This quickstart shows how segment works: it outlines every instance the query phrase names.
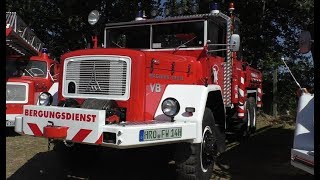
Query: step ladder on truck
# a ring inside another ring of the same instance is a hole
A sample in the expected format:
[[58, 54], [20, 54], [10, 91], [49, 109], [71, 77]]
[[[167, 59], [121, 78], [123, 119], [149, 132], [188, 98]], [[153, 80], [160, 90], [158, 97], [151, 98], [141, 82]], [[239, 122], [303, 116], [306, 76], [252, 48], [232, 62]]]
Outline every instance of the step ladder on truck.
[[57, 98], [56, 94], [58, 87], [58, 62], [53, 60], [49, 57], [47, 49], [43, 48], [44, 44], [17, 14], [16, 12], [7, 12], [6, 15], [6, 127], [14, 127], [15, 125], [14, 121], [16, 116], [21, 115], [23, 110], [23, 105], [40, 105], [44, 103], [41, 99], [48, 96], [47, 94], [48, 90], [53, 95], [50, 100], [45, 103], [52, 104], [56, 104]]
[[16, 12], [6, 12], [6, 41], [7, 53], [20, 55], [24, 56], [33, 55], [37, 55], [39, 51], [40, 51], [44, 44], [35, 34], [26, 24], [17, 14]]

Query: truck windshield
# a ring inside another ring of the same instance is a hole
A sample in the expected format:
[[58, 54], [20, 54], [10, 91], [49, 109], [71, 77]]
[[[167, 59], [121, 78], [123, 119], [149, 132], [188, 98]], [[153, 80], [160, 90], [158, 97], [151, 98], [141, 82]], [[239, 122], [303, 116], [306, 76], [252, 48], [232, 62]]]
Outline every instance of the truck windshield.
[[22, 71], [23, 69], [22, 75], [25, 76], [42, 77], [46, 77], [47, 73], [47, 63], [43, 61], [31, 60], [26, 63], [28, 64], [23, 64], [21, 67]]
[[21, 60], [7, 60], [6, 63], [6, 73], [7, 77], [16, 76], [23, 76], [42, 77], [46, 77], [47, 75], [47, 63], [43, 61], [33, 60], [23, 60], [19, 59]]
[[18, 71], [16, 61], [14, 60], [7, 60], [6, 63], [6, 77], [10, 77], [13, 76], [18, 75]]
[[[204, 21], [194, 21], [192, 22], [174, 22], [163, 24], [159, 24], [139, 25], [123, 27], [113, 27], [109, 29], [106, 29], [106, 41], [105, 47], [129, 48], [140, 49], [159, 49], [174, 48], [203, 47], [204, 43]], [[150, 34], [152, 28], [152, 36]], [[150, 42], [150, 37], [152, 38]]]
[[106, 37], [107, 38], [106, 47], [130, 48], [139, 49], [146, 49], [150, 48], [150, 31], [149, 26], [134, 26], [132, 27], [127, 27], [115, 28], [107, 30]]
[[204, 25], [203, 21], [200, 21], [196, 22], [186, 22], [180, 23], [164, 24], [154, 25], [153, 28], [153, 35], [152, 48], [156, 49], [167, 48], [174, 48], [181, 47], [179, 48], [195, 47], [203, 47], [204, 41]]

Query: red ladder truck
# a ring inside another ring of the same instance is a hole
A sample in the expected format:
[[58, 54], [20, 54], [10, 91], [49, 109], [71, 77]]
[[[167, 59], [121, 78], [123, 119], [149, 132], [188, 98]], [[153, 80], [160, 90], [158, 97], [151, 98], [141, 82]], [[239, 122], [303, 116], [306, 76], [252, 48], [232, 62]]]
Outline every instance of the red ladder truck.
[[[38, 106], [26, 105], [22, 116], [16, 118], [16, 132], [27, 135], [57, 140], [68, 146], [85, 144], [122, 149], [172, 144], [171, 149], [177, 168], [177, 173], [179, 177], [195, 179], [210, 179], [212, 174], [214, 159], [217, 153], [225, 151], [225, 132], [238, 127], [247, 133], [254, 131], [256, 122], [256, 108], [261, 106], [262, 88], [262, 77], [261, 72], [251, 67], [236, 55], [240, 45], [240, 35], [233, 33], [238, 31], [239, 20], [232, 15], [234, 8], [232, 3], [229, 8], [231, 17], [221, 13], [217, 8], [217, 4], [213, 4], [211, 13], [186, 16], [150, 19], [146, 19], [140, 9], [135, 21], [106, 24], [104, 30], [104, 38], [103, 47], [98, 47], [97, 37], [93, 38], [94, 48], [77, 50], [64, 54], [61, 58], [62, 65], [60, 83], [58, 94], [59, 101], [58, 106]], [[88, 20], [91, 25], [97, 24], [100, 14], [96, 9], [89, 14]], [[192, 173], [187, 172], [189, 168], [194, 169]]]
[[[48, 55], [47, 50], [43, 47], [43, 43], [15, 12], [7, 12], [6, 15], [6, 127], [13, 127], [15, 124], [15, 117], [23, 113], [23, 105], [47, 104], [57, 104], [57, 96], [58, 84], [57, 80], [58, 76], [58, 62], [51, 59]], [[47, 91], [52, 95], [51, 100], [45, 103], [42, 99], [48, 96]]]

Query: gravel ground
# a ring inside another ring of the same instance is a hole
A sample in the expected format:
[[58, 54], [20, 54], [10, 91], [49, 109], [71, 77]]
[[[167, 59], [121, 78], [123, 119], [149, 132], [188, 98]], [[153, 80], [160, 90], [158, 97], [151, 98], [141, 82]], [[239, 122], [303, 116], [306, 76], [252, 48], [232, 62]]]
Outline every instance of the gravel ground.
[[[7, 179], [28, 179], [32, 180], [37, 179], [140, 179], [174, 179], [174, 163], [172, 162], [165, 166], [159, 163], [152, 157], [157, 157], [157, 152], [151, 151], [144, 149], [117, 150], [107, 149], [102, 152], [90, 152], [79, 155], [70, 162], [60, 156], [54, 151], [47, 151], [47, 140], [42, 138], [36, 138], [29, 136], [21, 136], [7, 131], [6, 144], [6, 175]], [[265, 179], [282, 180], [289, 179], [298, 180], [302, 179], [306, 180], [313, 179], [313, 176], [290, 165], [290, 150], [292, 146], [293, 138], [293, 117], [283, 117], [274, 121], [270, 116], [264, 115], [259, 115], [257, 123], [257, 132], [247, 140], [240, 143], [236, 141], [232, 142], [228, 142], [227, 151], [220, 155], [217, 159], [214, 169], [214, 174], [211, 179], [215, 180], [222, 179]]]

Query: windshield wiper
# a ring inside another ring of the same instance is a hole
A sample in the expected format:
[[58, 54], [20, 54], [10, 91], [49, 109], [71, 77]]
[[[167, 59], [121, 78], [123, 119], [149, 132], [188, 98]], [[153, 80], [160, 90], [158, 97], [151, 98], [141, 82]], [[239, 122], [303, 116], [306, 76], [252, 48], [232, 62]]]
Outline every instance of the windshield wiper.
[[120, 48], [125, 48], [121, 46], [113, 41], [111, 42]]
[[34, 76], [26, 69], [23, 70], [28, 73], [33, 79]]
[[196, 38], [198, 37], [196, 36], [194, 36], [194, 37], [187, 41], [175, 48], [175, 49], [173, 53], [180, 49], [180, 48], [190, 42]]

